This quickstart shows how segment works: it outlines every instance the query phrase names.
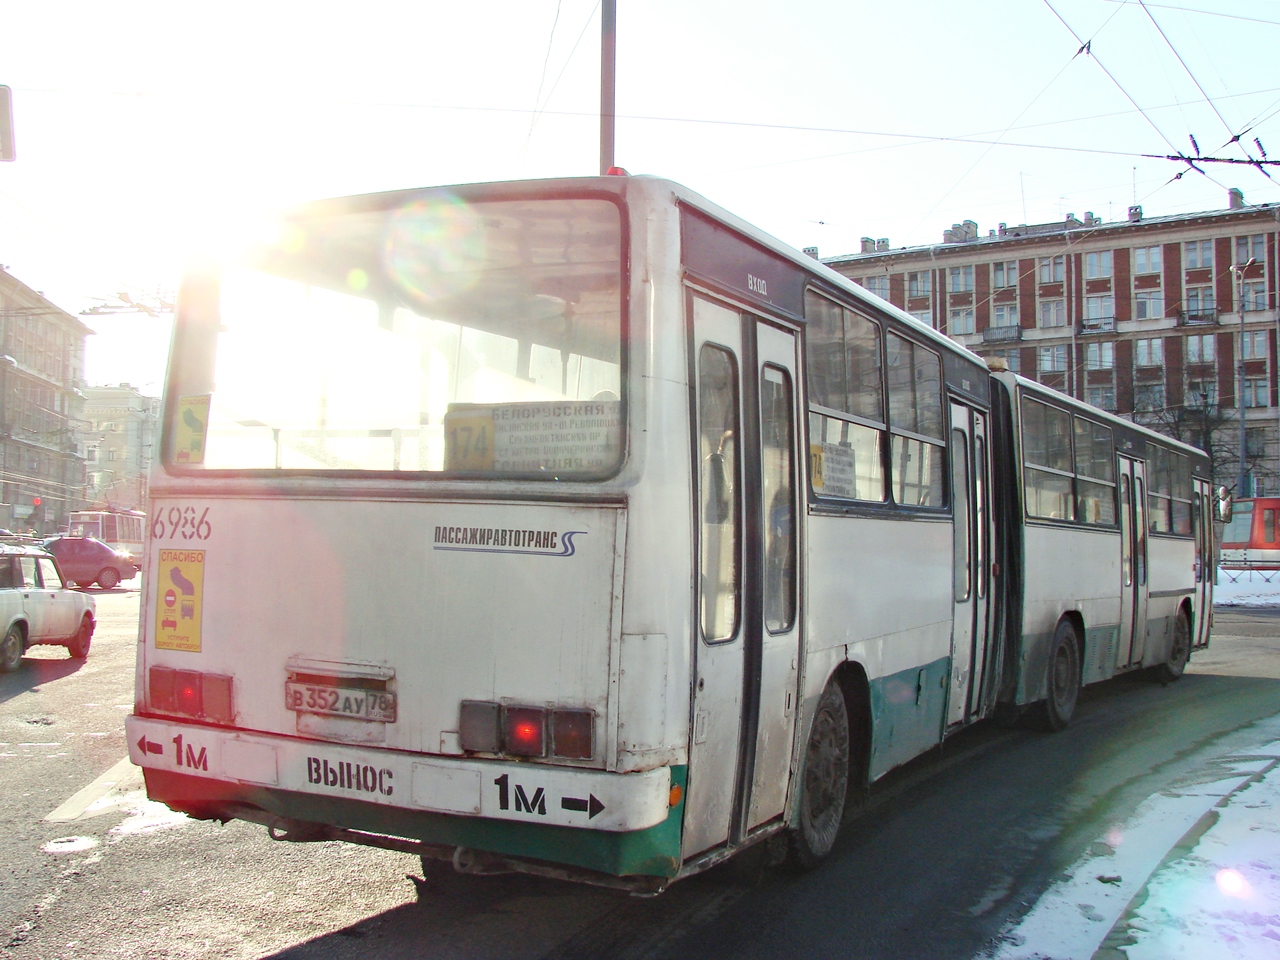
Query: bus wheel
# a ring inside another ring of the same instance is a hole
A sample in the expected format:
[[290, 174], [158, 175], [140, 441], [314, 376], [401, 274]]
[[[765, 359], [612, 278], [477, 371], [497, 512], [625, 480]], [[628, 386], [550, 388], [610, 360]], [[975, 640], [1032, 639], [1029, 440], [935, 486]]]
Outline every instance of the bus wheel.
[[835, 682], [826, 688], [817, 706], [805, 756], [798, 823], [790, 835], [789, 861], [798, 869], [809, 869], [817, 865], [833, 848], [842, 821], [848, 787], [850, 759], [850, 737], [848, 716], [842, 692]]
[[1180, 679], [1190, 658], [1191, 648], [1191, 628], [1185, 610], [1179, 610], [1175, 620], [1171, 645], [1166, 662], [1155, 666], [1154, 677], [1162, 683], [1168, 683]]
[[20, 627], [15, 624], [10, 627], [0, 644], [0, 673], [12, 672], [19, 666], [23, 652], [23, 635]]
[[68, 652], [71, 658], [81, 660], [87, 659], [89, 653], [93, 628], [91, 621], [86, 617], [82, 621], [76, 634], [67, 644]]
[[1043, 724], [1050, 731], [1057, 732], [1065, 728], [1073, 715], [1080, 691], [1080, 668], [1079, 649], [1075, 627], [1069, 620], [1064, 619], [1059, 622], [1053, 638], [1047, 673], [1046, 697], [1041, 706]]

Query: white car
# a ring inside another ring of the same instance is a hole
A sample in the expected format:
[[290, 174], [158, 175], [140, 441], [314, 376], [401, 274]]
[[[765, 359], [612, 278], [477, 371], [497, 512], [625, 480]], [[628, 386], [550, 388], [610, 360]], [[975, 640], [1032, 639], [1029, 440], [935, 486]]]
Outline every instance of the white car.
[[26, 649], [37, 644], [64, 645], [73, 659], [87, 658], [96, 622], [96, 605], [93, 597], [67, 588], [55, 559], [46, 551], [37, 547], [0, 544], [0, 645], [0, 672], [9, 672], [17, 668]]

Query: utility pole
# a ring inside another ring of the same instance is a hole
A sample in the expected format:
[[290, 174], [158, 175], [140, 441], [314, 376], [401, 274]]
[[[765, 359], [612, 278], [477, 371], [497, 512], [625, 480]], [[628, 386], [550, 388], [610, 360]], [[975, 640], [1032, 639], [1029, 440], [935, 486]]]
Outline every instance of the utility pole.
[[605, 176], [614, 165], [615, 125], [616, 30], [616, 0], [602, 0], [601, 75], [600, 142], [600, 175]]
[[1247, 450], [1244, 347], [1246, 334], [1245, 325], [1245, 306], [1243, 300], [1243, 290], [1244, 274], [1255, 262], [1254, 258], [1250, 258], [1247, 263], [1230, 267], [1235, 281], [1235, 292], [1240, 321], [1240, 343], [1237, 359], [1237, 394], [1239, 409], [1239, 433], [1238, 454], [1239, 460], [1236, 493], [1236, 499], [1247, 497], [1251, 492], [1246, 489], [1247, 478]]

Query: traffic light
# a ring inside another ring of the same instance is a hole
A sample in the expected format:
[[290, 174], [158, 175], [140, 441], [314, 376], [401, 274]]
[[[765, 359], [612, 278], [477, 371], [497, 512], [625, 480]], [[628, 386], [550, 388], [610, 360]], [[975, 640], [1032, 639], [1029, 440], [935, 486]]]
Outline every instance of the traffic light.
[[33, 507], [39, 507], [42, 503], [42, 498], [38, 496], [34, 496], [32, 500]]
[[16, 157], [16, 150], [14, 136], [11, 89], [7, 86], [0, 85], [0, 161], [13, 161]]

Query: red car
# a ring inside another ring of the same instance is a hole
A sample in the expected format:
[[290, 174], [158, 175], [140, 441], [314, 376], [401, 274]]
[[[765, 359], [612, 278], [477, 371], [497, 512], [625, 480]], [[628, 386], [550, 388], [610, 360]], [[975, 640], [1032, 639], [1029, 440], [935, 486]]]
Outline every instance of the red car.
[[111, 589], [121, 581], [133, 578], [140, 568], [131, 555], [114, 549], [102, 541], [89, 537], [58, 536], [43, 540], [43, 547], [56, 558], [65, 578], [81, 587], [86, 587], [95, 582], [104, 589]]

